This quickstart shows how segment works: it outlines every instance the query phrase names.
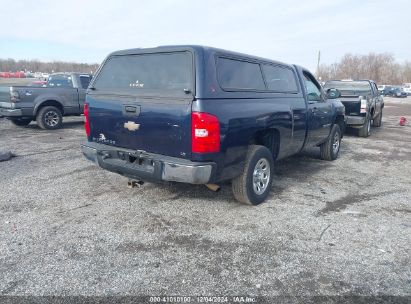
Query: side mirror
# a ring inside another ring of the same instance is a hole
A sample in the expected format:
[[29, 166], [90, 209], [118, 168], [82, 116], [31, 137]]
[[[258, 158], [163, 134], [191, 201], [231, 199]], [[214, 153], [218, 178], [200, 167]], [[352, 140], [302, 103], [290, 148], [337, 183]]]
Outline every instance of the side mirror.
[[340, 97], [341, 96], [341, 92], [337, 89], [331, 88], [330, 90], [329, 88], [326, 92], [327, 99], [335, 99]]

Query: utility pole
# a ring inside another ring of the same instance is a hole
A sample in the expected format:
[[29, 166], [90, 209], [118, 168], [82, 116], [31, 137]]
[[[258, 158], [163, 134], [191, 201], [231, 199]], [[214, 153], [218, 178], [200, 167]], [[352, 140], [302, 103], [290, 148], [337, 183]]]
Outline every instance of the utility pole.
[[320, 76], [319, 74], [320, 72], [320, 68], [319, 70], [320, 65], [320, 61], [321, 53], [319, 49], [318, 53], [317, 66], [317, 78], [321, 77]]

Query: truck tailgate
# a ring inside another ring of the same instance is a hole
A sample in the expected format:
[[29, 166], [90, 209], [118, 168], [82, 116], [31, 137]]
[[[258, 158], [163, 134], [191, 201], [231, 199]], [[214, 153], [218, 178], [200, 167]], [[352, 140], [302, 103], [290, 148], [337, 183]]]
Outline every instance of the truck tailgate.
[[341, 97], [340, 99], [342, 103], [343, 103], [345, 107], [345, 111], [346, 115], [359, 115], [360, 113], [361, 107], [361, 103], [359, 97]]
[[9, 103], [10, 101], [10, 87], [4, 87], [0, 86], [0, 102], [5, 102]]
[[88, 94], [87, 99], [89, 106], [90, 135], [93, 141], [113, 146], [182, 158], [188, 159], [191, 155], [191, 109], [192, 97], [181, 98], [169, 97], [154, 98], [107, 94]]
[[90, 135], [92, 140], [109, 145], [187, 159], [191, 157], [191, 107], [194, 96], [193, 92], [194, 84], [193, 54], [187, 51], [152, 53], [139, 53], [138, 49], [136, 54], [131, 54], [110, 56], [105, 62], [92, 84], [86, 98], [89, 107]]

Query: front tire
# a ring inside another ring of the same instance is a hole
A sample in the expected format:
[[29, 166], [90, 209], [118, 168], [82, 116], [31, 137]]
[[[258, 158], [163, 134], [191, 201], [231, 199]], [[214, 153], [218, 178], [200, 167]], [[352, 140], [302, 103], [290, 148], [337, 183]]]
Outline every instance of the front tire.
[[37, 123], [42, 129], [53, 130], [60, 128], [62, 125], [62, 115], [61, 111], [57, 108], [53, 106], [46, 106], [42, 108], [41, 108], [38, 113], [36, 119]]
[[340, 150], [341, 142], [341, 136], [342, 138], [340, 126], [336, 124], [334, 124], [327, 141], [320, 146], [321, 159], [330, 161], [335, 160], [338, 156]]
[[33, 119], [25, 118], [13, 118], [9, 120], [16, 126], [22, 127], [26, 127], [32, 120]]
[[251, 145], [248, 150], [243, 173], [239, 176], [232, 180], [232, 191], [234, 196], [239, 202], [251, 205], [257, 205], [263, 202], [269, 194], [272, 185], [273, 177], [273, 170], [274, 164], [272, 153], [266, 147], [257, 145]]
[[383, 110], [381, 109], [379, 114], [378, 114], [377, 118], [373, 120], [373, 122], [372, 126], [376, 127], [380, 127], [382, 123], [382, 120]]
[[371, 127], [371, 120], [370, 115], [367, 115], [366, 120], [364, 124], [358, 131], [358, 136], [361, 137], [365, 138], [369, 136], [370, 135]]

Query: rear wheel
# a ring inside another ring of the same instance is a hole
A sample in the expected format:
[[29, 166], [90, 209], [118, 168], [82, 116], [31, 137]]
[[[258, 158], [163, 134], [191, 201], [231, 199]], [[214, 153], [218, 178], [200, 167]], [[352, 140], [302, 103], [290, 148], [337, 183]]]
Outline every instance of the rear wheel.
[[239, 202], [252, 205], [257, 205], [263, 202], [267, 198], [272, 184], [273, 176], [273, 159], [271, 151], [263, 146], [255, 145], [251, 145], [248, 150], [243, 173], [232, 181], [232, 189], [234, 196]]
[[28, 125], [32, 120], [33, 119], [23, 118], [13, 118], [9, 120], [15, 125], [20, 127], [24, 127]]
[[369, 114], [366, 118], [366, 120], [362, 127], [358, 130], [358, 136], [366, 138], [367, 137], [370, 135], [371, 127], [371, 120]]
[[376, 127], [380, 127], [382, 123], [382, 120], [383, 110], [381, 109], [379, 114], [378, 114], [377, 118], [373, 120], [373, 122], [372, 126]]
[[41, 108], [38, 113], [36, 118], [37, 124], [41, 127], [39, 128], [45, 129], [52, 130], [60, 128], [62, 124], [62, 116], [61, 111], [57, 108], [53, 106], [46, 106], [42, 108]]
[[337, 158], [339, 153], [341, 141], [341, 130], [339, 126], [340, 125], [335, 124], [332, 129], [328, 138], [327, 141], [320, 146], [321, 159], [326, 160], [330, 160], [328, 161], [334, 160]]

